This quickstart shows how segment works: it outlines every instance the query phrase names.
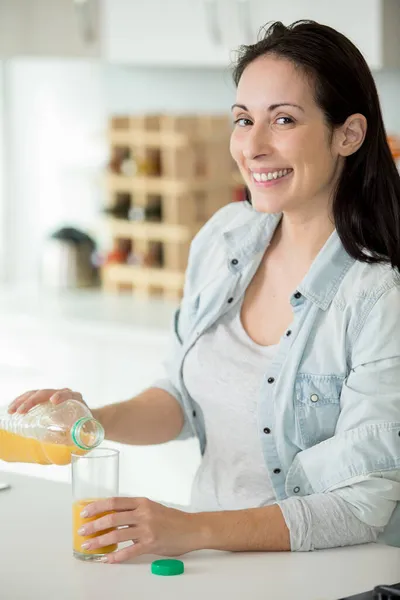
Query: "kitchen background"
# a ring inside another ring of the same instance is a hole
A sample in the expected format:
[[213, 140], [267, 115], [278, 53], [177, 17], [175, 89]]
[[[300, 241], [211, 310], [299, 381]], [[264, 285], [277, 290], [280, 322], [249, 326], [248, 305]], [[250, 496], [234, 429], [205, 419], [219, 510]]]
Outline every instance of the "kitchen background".
[[[393, 144], [400, 131], [399, 99], [400, 95], [400, 0], [281, 0], [280, 4], [267, 0], [119, 0], [0, 0], [0, 405], [5, 405], [21, 392], [40, 387], [71, 387], [80, 391], [92, 407], [130, 397], [147, 386], [162, 372], [162, 362], [167, 353], [171, 317], [177, 304], [188, 240], [202, 220], [224, 203], [243, 197], [243, 187], [228, 156], [229, 110], [235, 96], [229, 62], [239, 44], [254, 41], [261, 25], [276, 18], [287, 24], [301, 18], [313, 18], [342, 30], [358, 44], [372, 68], [380, 96], [387, 130]], [[199, 461], [198, 444], [193, 440], [149, 448], [129, 448], [110, 443], [122, 450], [121, 491], [184, 504], [188, 502], [191, 481]], [[65, 480], [69, 478], [69, 469], [0, 463], [0, 469]], [[96, 247], [76, 257], [78, 242], [71, 240], [71, 227], [92, 239]], [[197, 166], [188, 163], [186, 173], [180, 169], [181, 154], [174, 150], [182, 133], [184, 155], [192, 153]], [[173, 182], [164, 182], [159, 162], [174, 170]], [[88, 281], [88, 264], [99, 275], [92, 286], [81, 286]], [[200, 203], [208, 209], [194, 217], [190, 211]], [[76, 270], [78, 260], [87, 262], [84, 275]], [[153, 148], [159, 143], [158, 154], [149, 154], [149, 139]], [[165, 133], [151, 137], [160, 126], [170, 129]], [[57, 240], [50, 236], [64, 228]], [[145, 153], [140, 162], [134, 151]]]

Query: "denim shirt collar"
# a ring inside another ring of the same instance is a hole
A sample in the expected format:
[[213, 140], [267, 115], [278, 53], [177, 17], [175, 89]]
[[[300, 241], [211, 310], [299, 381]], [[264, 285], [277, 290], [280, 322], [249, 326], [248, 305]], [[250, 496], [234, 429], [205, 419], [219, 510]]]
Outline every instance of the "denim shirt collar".
[[[336, 230], [334, 230], [314, 260], [308, 272], [298, 287], [300, 293], [323, 310], [327, 310], [335, 295], [342, 280], [351, 266], [356, 261], [345, 250]], [[282, 217], [282, 213], [276, 214], [261, 213], [254, 210], [248, 203], [243, 209], [251, 211], [249, 218], [245, 223], [225, 230], [223, 235], [230, 261], [236, 258], [239, 262], [237, 269], [242, 270], [251, 262], [259, 258], [260, 253], [264, 253], [271, 241], [274, 233]]]

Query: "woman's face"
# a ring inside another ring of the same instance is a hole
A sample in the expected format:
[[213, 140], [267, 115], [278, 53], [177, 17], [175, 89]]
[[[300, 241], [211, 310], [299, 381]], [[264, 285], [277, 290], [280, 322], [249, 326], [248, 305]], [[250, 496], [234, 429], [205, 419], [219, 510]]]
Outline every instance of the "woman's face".
[[271, 56], [263, 56], [250, 63], [242, 74], [237, 90], [236, 104], [232, 106], [234, 124], [230, 147], [233, 156], [251, 193], [252, 203], [257, 211], [271, 213], [289, 213], [312, 214], [330, 211], [330, 200], [333, 187], [343, 164], [343, 159], [335, 149], [334, 138], [326, 124], [323, 113], [315, 102], [311, 85], [300, 69], [296, 69], [291, 62]]

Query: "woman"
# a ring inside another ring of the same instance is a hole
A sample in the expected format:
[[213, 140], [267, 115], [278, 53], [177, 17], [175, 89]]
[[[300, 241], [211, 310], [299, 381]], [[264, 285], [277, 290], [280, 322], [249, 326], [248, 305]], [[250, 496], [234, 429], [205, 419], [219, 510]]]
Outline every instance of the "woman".
[[[130, 540], [136, 543], [109, 556], [107, 562], [119, 562], [143, 553], [178, 555], [201, 547], [235, 551], [308, 550], [381, 540], [400, 545], [400, 356], [400, 180], [388, 148], [376, 89], [370, 72], [360, 53], [348, 39], [331, 28], [313, 22], [298, 22], [288, 28], [275, 22], [257, 44], [242, 48], [233, 74], [237, 87], [231, 149], [250, 193], [251, 201], [224, 206], [205, 226], [192, 242], [183, 301], [175, 319], [175, 345], [168, 366], [168, 377], [129, 401], [92, 411], [104, 426], [108, 439], [131, 444], [154, 444], [195, 435], [199, 438], [203, 458], [193, 486], [192, 513], [183, 512], [140, 498], [121, 498], [97, 502], [90, 506], [90, 517], [112, 508], [116, 513], [93, 522], [84, 533], [93, 533], [115, 526], [129, 526], [98, 538], [92, 547]], [[24, 393], [9, 409], [23, 411], [49, 398], [56, 403], [80, 395], [69, 390], [43, 390]]]

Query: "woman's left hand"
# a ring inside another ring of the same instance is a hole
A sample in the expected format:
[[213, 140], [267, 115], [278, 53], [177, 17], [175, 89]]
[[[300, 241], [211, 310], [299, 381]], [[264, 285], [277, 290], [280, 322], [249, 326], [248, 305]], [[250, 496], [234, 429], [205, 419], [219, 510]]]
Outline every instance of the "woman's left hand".
[[92, 517], [105, 512], [114, 511], [86, 524], [79, 531], [79, 535], [90, 535], [112, 528], [117, 528], [110, 532], [98, 536], [89, 540], [90, 546], [85, 548], [91, 550], [117, 543], [132, 541], [133, 544], [106, 556], [103, 562], [112, 563], [119, 563], [143, 554], [157, 554], [163, 556], [177, 556], [201, 548], [201, 531], [198, 526], [197, 515], [170, 508], [145, 498], [115, 497], [93, 502], [85, 507], [85, 518]]

